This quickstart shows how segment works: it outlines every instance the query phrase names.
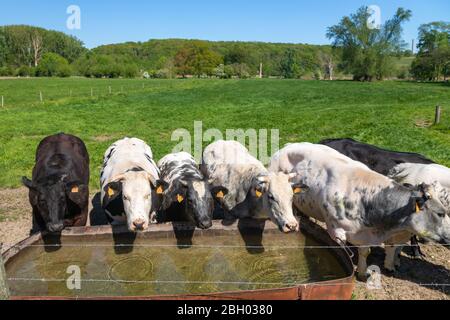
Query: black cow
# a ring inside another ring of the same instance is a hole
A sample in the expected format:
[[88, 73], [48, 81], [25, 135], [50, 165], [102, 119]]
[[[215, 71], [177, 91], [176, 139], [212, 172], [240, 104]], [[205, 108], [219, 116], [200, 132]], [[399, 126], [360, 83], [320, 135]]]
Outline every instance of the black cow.
[[[393, 151], [384, 149], [368, 144], [356, 141], [350, 138], [343, 138], [341, 139], [330, 139], [324, 140], [319, 143], [332, 148], [352, 159], [363, 163], [369, 167], [372, 170], [384, 175], [388, 174], [390, 170], [399, 164], [404, 163], [434, 164], [434, 162], [420, 154], [414, 153]], [[423, 255], [420, 251], [417, 240], [415, 237], [410, 240], [414, 250], [414, 256], [419, 256]]]
[[32, 174], [32, 181], [23, 176], [22, 181], [29, 190], [29, 200], [33, 210], [33, 226], [31, 234], [46, 230], [55, 233], [62, 231], [64, 227], [77, 226], [85, 226], [87, 221], [89, 198], [89, 156], [85, 145], [82, 140], [74, 136], [62, 133], [44, 138], [37, 147], [35, 163]]
[[384, 175], [387, 175], [389, 171], [397, 165], [403, 163], [411, 163], [430, 164], [434, 163], [432, 160], [428, 159], [422, 155], [416, 153], [400, 152], [387, 150], [368, 144], [356, 141], [352, 139], [347, 138], [343, 139], [330, 139], [321, 141], [320, 143], [334, 149], [352, 159], [363, 163], [369, 167], [372, 170]]

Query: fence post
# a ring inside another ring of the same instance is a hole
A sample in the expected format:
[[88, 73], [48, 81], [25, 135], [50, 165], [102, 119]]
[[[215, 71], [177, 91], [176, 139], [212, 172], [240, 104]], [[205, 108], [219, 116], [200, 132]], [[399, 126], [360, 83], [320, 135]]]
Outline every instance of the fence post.
[[1, 96], [1, 106], [3, 109], [4, 105], [4, 96]]
[[42, 91], [38, 92], [40, 93], [40, 102], [42, 103], [43, 102], [43, 98]]
[[91, 97], [93, 97], [93, 88], [91, 88]]
[[110, 85], [109, 87], [109, 92], [110, 96], [112, 92], [112, 89]]
[[1, 253], [1, 244], [0, 246], [0, 300], [5, 300], [9, 299], [9, 289], [7, 283], [7, 279], [6, 272], [4, 267], [3, 260]]
[[441, 106], [437, 105], [439, 106], [436, 106], [435, 115], [435, 125], [439, 124], [441, 119]]

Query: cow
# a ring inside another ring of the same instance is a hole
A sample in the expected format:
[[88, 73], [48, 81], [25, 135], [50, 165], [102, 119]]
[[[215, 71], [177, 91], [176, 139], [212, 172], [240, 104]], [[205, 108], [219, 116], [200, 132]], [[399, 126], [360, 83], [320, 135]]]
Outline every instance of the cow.
[[384, 149], [348, 138], [342, 139], [330, 139], [324, 140], [318, 143], [334, 149], [352, 159], [363, 163], [368, 166], [371, 170], [375, 171], [383, 175], [387, 175], [391, 169], [402, 163], [409, 163], [432, 164], [435, 162], [419, 154], [415, 153], [393, 151]]
[[[214, 201], [208, 183], [199, 169], [199, 166], [191, 155], [185, 152], [168, 154], [157, 163], [161, 173], [160, 178], [165, 184], [165, 190], [163, 196], [161, 211], [162, 215], [158, 222], [178, 221], [185, 222], [194, 222], [199, 228], [204, 229], [210, 228], [212, 225], [214, 206]], [[215, 191], [220, 191], [220, 188]]]
[[[327, 139], [320, 142], [320, 144], [326, 145], [334, 149], [352, 159], [363, 163], [373, 170], [381, 174], [386, 175], [395, 167], [400, 164], [406, 163], [429, 164], [434, 164], [434, 162], [420, 154], [414, 153], [393, 151], [384, 149], [348, 138], [341, 139]], [[423, 255], [421, 251], [416, 237], [412, 237], [410, 240], [413, 247], [413, 256], [419, 258]]]
[[89, 156], [85, 145], [81, 139], [72, 135], [61, 133], [44, 138], [38, 145], [35, 157], [35, 162], [31, 180], [26, 177], [22, 177], [22, 182], [29, 190], [29, 200], [32, 207], [32, 227], [30, 234], [46, 231], [53, 233], [59, 233], [66, 227], [85, 226], [87, 222], [89, 199]]
[[371, 170], [361, 162], [355, 161], [343, 155], [330, 147], [308, 143], [297, 143], [286, 146], [272, 157], [269, 167], [269, 171], [288, 174], [297, 173], [301, 183], [307, 186], [307, 191], [294, 196], [294, 205], [301, 212], [320, 221], [325, 222], [328, 233], [337, 242], [344, 245], [347, 241], [359, 247], [358, 273], [361, 279], [365, 277], [367, 269], [366, 259], [370, 251], [370, 246], [379, 246], [386, 242], [395, 240], [395, 236], [409, 232], [439, 243], [450, 244], [450, 217], [446, 214], [446, 210], [437, 196], [438, 183], [428, 184], [423, 184], [415, 188], [409, 188], [398, 183], [389, 178]]
[[[225, 141], [221, 140], [211, 144], [204, 150], [201, 170], [211, 186], [213, 194], [222, 206], [227, 215], [238, 218], [270, 219], [277, 224], [280, 230], [286, 233], [299, 230], [298, 222], [293, 214], [292, 203], [294, 192], [301, 189], [296, 185], [289, 182], [296, 176], [279, 173], [269, 173], [262, 163], [252, 156], [244, 146], [235, 141]], [[221, 188], [218, 192], [215, 188]]]
[[135, 138], [124, 138], [112, 144], [105, 152], [104, 157], [103, 165], [100, 177], [101, 191], [101, 199], [102, 207], [105, 211], [108, 219], [113, 225], [122, 224], [126, 224], [130, 232], [143, 231], [149, 227], [149, 224], [155, 222], [163, 191], [163, 185], [159, 179], [159, 170], [153, 158], [153, 154], [151, 148], [142, 140]]
[[[403, 163], [396, 166], [388, 172], [388, 177], [399, 183], [406, 185], [416, 186], [422, 183], [426, 183], [431, 184], [438, 180], [439, 183], [437, 191], [437, 195], [444, 206], [447, 210], [447, 214], [450, 214], [450, 169], [444, 166], [436, 164]], [[395, 246], [387, 250], [387, 255], [390, 262], [386, 262], [388, 266], [400, 267], [400, 253], [402, 249], [402, 246]], [[405, 234], [397, 237], [396, 242], [405, 241], [410, 234], [406, 233]]]

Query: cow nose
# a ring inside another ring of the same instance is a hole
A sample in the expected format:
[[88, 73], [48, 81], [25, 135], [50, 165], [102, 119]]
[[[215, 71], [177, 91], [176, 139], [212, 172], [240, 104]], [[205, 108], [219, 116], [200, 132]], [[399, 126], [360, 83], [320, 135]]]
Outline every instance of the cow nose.
[[283, 232], [287, 233], [295, 231], [299, 231], [299, 224], [296, 222], [292, 222], [290, 223], [286, 223], [283, 227]]
[[205, 222], [200, 222], [198, 226], [199, 228], [203, 229], [207, 229], [211, 227], [212, 225], [212, 221], [207, 221]]
[[144, 229], [145, 221], [141, 219], [137, 220], [136, 219], [133, 223], [134, 226], [136, 230], [142, 230]]
[[51, 232], [59, 232], [63, 230], [64, 226], [62, 223], [55, 224], [49, 223], [47, 226], [48, 230]]

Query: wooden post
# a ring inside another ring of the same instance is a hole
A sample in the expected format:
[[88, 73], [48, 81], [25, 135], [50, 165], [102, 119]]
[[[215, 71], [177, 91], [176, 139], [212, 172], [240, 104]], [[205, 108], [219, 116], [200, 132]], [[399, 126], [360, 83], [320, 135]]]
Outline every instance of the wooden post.
[[260, 63], [260, 67], [259, 78], [262, 79], [263, 75], [263, 69], [262, 71], [263, 67], [263, 65], [264, 64]]
[[42, 103], [43, 102], [43, 98], [42, 91], [40, 91], [40, 102]]
[[440, 106], [436, 106], [435, 115], [435, 125], [439, 124], [441, 119], [441, 108]]
[[110, 85], [109, 87], [109, 94], [113, 93], [112, 92], [112, 89]]
[[4, 267], [3, 260], [1, 253], [1, 244], [0, 246], [0, 300], [5, 300], [9, 299], [9, 289], [7, 283], [7, 279], [6, 272]]

